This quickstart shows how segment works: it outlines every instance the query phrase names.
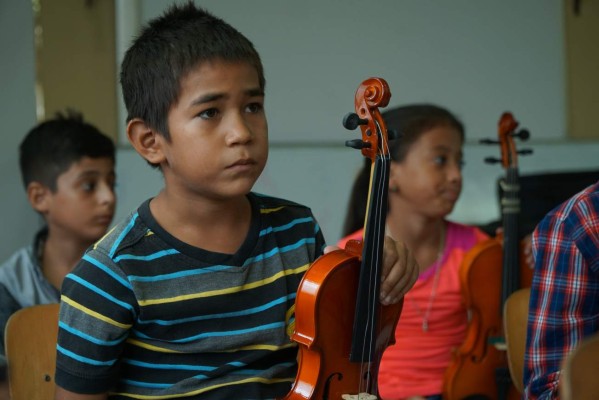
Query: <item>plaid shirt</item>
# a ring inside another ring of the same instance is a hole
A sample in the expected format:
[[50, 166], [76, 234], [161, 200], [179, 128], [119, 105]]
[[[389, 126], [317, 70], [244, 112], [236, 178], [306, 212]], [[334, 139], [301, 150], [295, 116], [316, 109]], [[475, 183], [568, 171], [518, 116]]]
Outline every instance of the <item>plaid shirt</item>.
[[599, 330], [599, 181], [582, 191], [549, 213], [537, 227], [533, 235], [533, 249], [535, 260], [535, 269], [531, 292], [524, 377], [525, 390], [524, 397], [528, 399], [558, 399], [558, 386], [561, 364], [566, 355], [584, 338]]

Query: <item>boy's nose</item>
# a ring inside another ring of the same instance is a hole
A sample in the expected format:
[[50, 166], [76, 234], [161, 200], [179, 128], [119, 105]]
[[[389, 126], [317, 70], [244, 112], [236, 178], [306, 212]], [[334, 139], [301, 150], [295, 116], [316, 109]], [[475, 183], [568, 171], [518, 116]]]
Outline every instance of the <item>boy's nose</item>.
[[228, 145], [241, 144], [248, 143], [252, 138], [252, 132], [250, 128], [241, 115], [236, 117], [232, 118], [227, 128], [226, 137], [227, 143]]
[[100, 200], [101, 203], [114, 204], [116, 201], [116, 194], [113, 185], [107, 182], [106, 182], [104, 183], [103, 183], [98, 191], [98, 196]]

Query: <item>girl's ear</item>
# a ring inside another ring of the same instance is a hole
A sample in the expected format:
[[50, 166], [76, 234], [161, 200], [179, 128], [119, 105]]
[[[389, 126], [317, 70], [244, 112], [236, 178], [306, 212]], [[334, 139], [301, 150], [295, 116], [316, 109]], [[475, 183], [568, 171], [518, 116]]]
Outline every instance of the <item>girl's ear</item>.
[[147, 125], [144, 121], [138, 118], [130, 120], [127, 126], [127, 130], [128, 140], [139, 154], [150, 163], [155, 165], [159, 165], [166, 159], [163, 151], [163, 145], [165, 138]]
[[33, 209], [39, 213], [43, 215], [47, 212], [50, 206], [52, 195], [52, 191], [46, 186], [39, 182], [34, 181], [29, 183], [27, 187], [27, 197]]
[[398, 178], [400, 173], [398, 170], [399, 170], [399, 163], [395, 162], [391, 162], [390, 166], [389, 183], [389, 193], [398, 193], [399, 191], [399, 182], [400, 182]]

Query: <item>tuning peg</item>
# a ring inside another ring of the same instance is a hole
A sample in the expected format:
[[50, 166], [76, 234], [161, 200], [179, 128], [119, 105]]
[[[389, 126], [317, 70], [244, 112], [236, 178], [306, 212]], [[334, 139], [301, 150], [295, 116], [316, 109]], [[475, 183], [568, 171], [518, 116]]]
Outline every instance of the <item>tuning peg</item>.
[[500, 159], [493, 157], [488, 157], [484, 159], [485, 164], [486, 163], [493, 164], [502, 162], [502, 159]]
[[518, 132], [513, 133], [514, 138], [515, 137], [519, 137], [522, 141], [525, 141], [529, 139], [530, 137], [530, 132], [526, 129], [522, 129]]
[[499, 144], [500, 142], [496, 140], [488, 139], [482, 139], [478, 142], [481, 144], [491, 145], [492, 144]]
[[354, 130], [360, 125], [364, 125], [368, 124], [368, 120], [364, 119], [362, 119], [355, 113], [348, 113], [343, 119], [343, 125], [346, 129], [350, 130]]
[[517, 154], [522, 155], [529, 155], [533, 153], [533, 150], [531, 149], [524, 149], [517, 151]]
[[362, 141], [363, 140], [357, 139], [353, 139], [355, 140], [349, 140], [345, 142], [345, 144], [347, 147], [351, 147], [355, 149], [359, 149], [368, 148], [370, 147], [370, 143]]

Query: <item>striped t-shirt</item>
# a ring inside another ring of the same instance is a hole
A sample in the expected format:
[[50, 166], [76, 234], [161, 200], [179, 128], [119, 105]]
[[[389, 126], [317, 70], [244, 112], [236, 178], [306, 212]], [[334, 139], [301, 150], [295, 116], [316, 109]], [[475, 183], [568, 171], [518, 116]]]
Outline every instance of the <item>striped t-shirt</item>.
[[249, 233], [237, 253], [231, 255], [206, 251], [181, 242], [160, 227], [150, 213], [148, 201], [91, 248], [63, 284], [58, 336], [56, 381], [59, 386], [76, 393], [93, 393], [110, 392], [110, 398], [165, 399], [176, 398], [227, 399], [270, 399], [286, 394], [295, 380], [297, 347], [289, 339], [293, 318], [294, 302], [298, 285], [308, 267], [322, 252], [325, 240], [309, 208], [288, 201], [250, 193], [253, 214]]

